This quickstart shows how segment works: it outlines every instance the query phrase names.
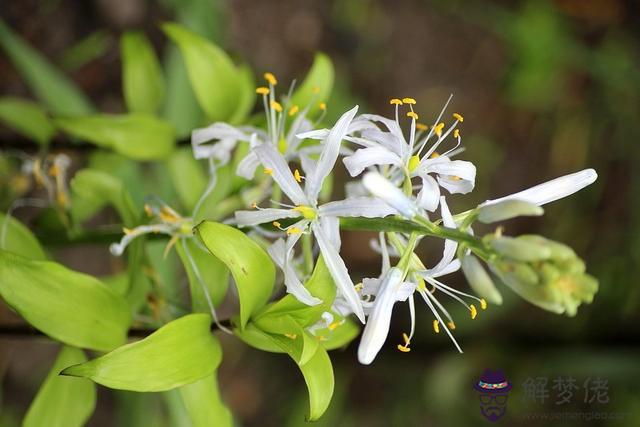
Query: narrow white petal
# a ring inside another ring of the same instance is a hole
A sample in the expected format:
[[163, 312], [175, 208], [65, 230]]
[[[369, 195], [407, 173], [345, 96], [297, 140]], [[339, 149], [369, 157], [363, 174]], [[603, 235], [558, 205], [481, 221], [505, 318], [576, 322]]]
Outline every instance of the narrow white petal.
[[343, 161], [350, 175], [354, 177], [362, 173], [366, 167], [384, 165], [395, 165], [401, 167], [402, 165], [402, 159], [396, 154], [384, 147], [377, 146], [377, 147], [364, 148], [356, 150], [353, 155], [345, 157]]
[[363, 178], [363, 184], [371, 194], [379, 198], [395, 209], [401, 214], [409, 219], [414, 217], [418, 212], [418, 206], [410, 199], [398, 188], [380, 174], [376, 172], [367, 172]]
[[359, 107], [356, 106], [345, 113], [339, 118], [334, 126], [329, 133], [323, 144], [323, 149], [321, 153], [315, 169], [312, 175], [306, 177], [305, 189], [307, 196], [310, 200], [316, 200], [325, 178], [329, 175], [334, 166], [339, 154], [342, 141], [347, 132], [349, 125], [353, 119]]
[[262, 144], [257, 147], [254, 150], [264, 167], [270, 169], [272, 177], [277, 184], [287, 196], [292, 201], [297, 205], [305, 205], [309, 204], [302, 189], [296, 181], [284, 157], [270, 144]]
[[240, 161], [237, 167], [236, 173], [237, 175], [249, 180], [253, 179], [256, 169], [259, 165], [260, 161], [256, 154], [252, 150]]
[[306, 177], [307, 176], [313, 174], [314, 171], [316, 167], [316, 162], [310, 157], [305, 153], [301, 152], [299, 156], [300, 160], [301, 166]]
[[319, 207], [318, 212], [321, 217], [325, 216], [338, 217], [355, 217], [378, 218], [398, 214], [398, 211], [380, 199], [369, 197], [356, 197], [327, 203]]
[[384, 344], [388, 335], [393, 307], [396, 301], [397, 293], [402, 281], [403, 274], [401, 270], [397, 268], [391, 268], [383, 279], [377, 294], [372, 311], [365, 326], [358, 349], [358, 358], [361, 364], [371, 364]]
[[580, 190], [593, 183], [597, 178], [597, 172], [593, 169], [587, 169], [560, 177], [519, 192], [493, 200], [488, 200], [481, 205], [493, 204], [505, 200], [513, 199], [525, 201], [540, 206], [560, 199], [568, 196]]
[[327, 236], [329, 240], [337, 251], [339, 251], [341, 246], [340, 226], [339, 218], [335, 217], [327, 216], [320, 216], [319, 220], [325, 236]]
[[[431, 269], [427, 270], [427, 273], [432, 276], [436, 275], [449, 266], [455, 256], [458, 244], [455, 240], [446, 239], [444, 245], [443, 256], [439, 263]], [[440, 207], [444, 227], [456, 229], [455, 222], [450, 212], [444, 196], [440, 198]]]
[[193, 129], [191, 136], [191, 141], [193, 145], [198, 145], [209, 141], [226, 139], [247, 140], [249, 139], [248, 135], [239, 129], [223, 122], [217, 122], [207, 127], [203, 128]]
[[318, 222], [312, 222], [312, 229], [317, 241], [327, 267], [336, 285], [338, 292], [343, 296], [350, 307], [362, 323], [365, 323], [363, 308], [359, 297], [356, 291], [353, 283], [349, 275], [347, 268], [339, 254], [335, 249], [328, 237], [324, 233], [321, 226]]
[[275, 221], [279, 219], [288, 218], [297, 218], [301, 216], [300, 212], [289, 209], [268, 208], [264, 209], [254, 210], [248, 211], [244, 210], [235, 212], [235, 217], [237, 225], [242, 226], [252, 226]]
[[422, 183], [422, 187], [420, 191], [417, 196], [417, 202], [419, 206], [431, 212], [433, 212], [438, 207], [440, 195], [440, 187], [438, 183], [434, 178], [427, 174], [423, 174], [421, 177]]

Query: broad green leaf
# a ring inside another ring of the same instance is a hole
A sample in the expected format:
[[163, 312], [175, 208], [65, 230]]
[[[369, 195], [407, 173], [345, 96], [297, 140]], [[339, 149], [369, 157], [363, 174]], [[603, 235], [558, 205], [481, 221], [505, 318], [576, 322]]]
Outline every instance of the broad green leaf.
[[113, 39], [111, 33], [105, 29], [100, 29], [91, 33], [85, 37], [75, 42], [69, 47], [64, 50], [60, 56], [58, 61], [62, 69], [68, 72], [74, 71], [99, 58], [106, 54], [113, 44]]
[[73, 346], [102, 351], [109, 351], [125, 342], [130, 321], [129, 310], [125, 300], [96, 278], [70, 270], [63, 266], [54, 262], [30, 260], [5, 251], [0, 251], [0, 296], [28, 322], [33, 326], [54, 339]]
[[39, 427], [43, 426], [52, 427], [80, 427], [84, 425], [93, 412], [96, 404], [96, 389], [95, 384], [87, 380], [59, 376], [60, 371], [71, 365], [85, 362], [87, 360], [82, 350], [65, 346], [60, 351], [49, 373], [28, 410], [23, 423], [23, 427]]
[[208, 427], [212, 426], [221, 427], [233, 427], [233, 419], [230, 411], [221, 400], [216, 374], [215, 373], [190, 384], [180, 387], [179, 391], [190, 418], [193, 427]]
[[250, 346], [258, 349], [264, 351], [276, 353], [285, 353], [286, 351], [274, 340], [273, 335], [264, 331], [252, 323], [248, 323], [244, 329], [235, 328], [233, 332], [236, 337]]
[[123, 34], [121, 38], [121, 44], [123, 87], [124, 97], [129, 112], [156, 113], [161, 105], [164, 97], [164, 81], [161, 67], [151, 44], [143, 33], [130, 31]]
[[132, 313], [138, 313], [143, 306], [147, 303], [147, 297], [152, 288], [152, 284], [147, 272], [146, 263], [146, 253], [145, 249], [146, 241], [146, 236], [141, 236], [133, 241], [127, 248], [127, 257], [128, 285], [126, 295], [126, 300], [130, 307]]
[[55, 128], [43, 109], [35, 103], [27, 100], [16, 98], [5, 97], [0, 99], [0, 121], [2, 121], [9, 127], [21, 134], [36, 141], [41, 145], [47, 145], [55, 133]]
[[275, 267], [268, 254], [255, 242], [239, 230], [224, 224], [208, 221], [204, 221], [196, 227], [197, 234], [202, 241], [212, 254], [222, 261], [230, 270], [234, 278], [238, 292], [240, 303], [240, 327], [244, 329], [250, 317], [265, 305], [272, 293], [275, 277]]
[[[193, 239], [182, 239], [176, 244], [176, 248], [187, 274], [189, 281], [192, 310], [196, 312], [210, 313], [210, 309], [208, 301], [207, 294], [214, 306], [220, 305], [226, 295], [228, 284], [228, 277], [229, 271], [224, 263], [214, 256], [205, 248], [201, 246], [201, 243]], [[203, 286], [206, 290], [206, 295]]]
[[299, 366], [302, 372], [309, 392], [310, 407], [308, 421], [314, 421], [319, 419], [329, 406], [333, 394], [334, 386], [334, 376], [331, 361], [326, 351], [322, 346], [318, 346], [315, 354], [308, 362]]
[[256, 97], [254, 76], [250, 68], [246, 65], [238, 66], [238, 103], [235, 111], [228, 121], [232, 124], [240, 124], [245, 122], [248, 115], [254, 107]]
[[313, 63], [303, 82], [293, 94], [291, 100], [292, 104], [298, 105], [302, 110], [313, 101], [314, 105], [309, 110], [308, 114], [312, 116], [319, 111], [318, 103], [326, 102], [330, 95], [332, 90], [334, 79], [334, 70], [333, 65], [329, 57], [322, 53], [316, 53]]
[[105, 206], [109, 205], [113, 206], [120, 216], [123, 222], [126, 226], [131, 227], [135, 224], [137, 217], [133, 202], [129, 193], [122, 181], [110, 174], [99, 170], [83, 169], [76, 173], [74, 177], [71, 181], [71, 186], [73, 202], [71, 208], [71, 214], [75, 221], [80, 222], [90, 217]]
[[168, 323], [143, 340], [122, 346], [96, 359], [66, 368], [61, 374], [86, 377], [98, 383], [111, 388], [143, 392], [165, 391], [191, 383], [214, 373], [222, 359], [222, 351], [219, 343], [210, 330], [211, 317], [205, 314], [191, 314]]
[[207, 186], [208, 180], [199, 161], [194, 158], [190, 148], [182, 148], [175, 151], [167, 161], [167, 168], [172, 179], [173, 184], [182, 204], [186, 211], [191, 212]]
[[172, 153], [175, 142], [173, 127], [168, 123], [150, 115], [135, 113], [137, 114], [120, 115], [100, 114], [71, 118], [58, 118], [53, 120], [59, 128], [70, 135], [87, 141], [99, 146], [111, 149], [130, 158], [138, 160], [157, 160], [166, 158]]
[[333, 320], [337, 326], [330, 328], [326, 328], [315, 331], [315, 336], [320, 337], [320, 344], [328, 351], [344, 347], [352, 341], [358, 336], [360, 329], [357, 323], [348, 318], [338, 320], [338, 319]]
[[144, 181], [145, 175], [143, 172], [143, 164], [112, 151], [98, 149], [91, 153], [88, 160], [87, 168], [99, 170], [107, 173], [119, 179], [126, 185], [127, 189], [131, 196], [135, 206], [142, 206], [146, 195], [148, 195], [144, 188]]
[[279, 316], [269, 316], [256, 319], [253, 323], [261, 330], [269, 334], [272, 340], [293, 358], [297, 364], [305, 364], [314, 353], [319, 342], [315, 337], [308, 333], [289, 315], [284, 314]]
[[167, 23], [162, 26], [163, 31], [179, 47], [185, 62], [190, 79], [196, 98], [210, 121], [228, 120], [238, 108], [239, 102], [238, 96], [239, 84], [238, 70], [226, 53], [212, 42], [201, 36], [175, 23]]
[[36, 97], [40, 99], [52, 113], [66, 116], [90, 114], [93, 110], [91, 103], [87, 97], [77, 88], [75, 84], [49, 63], [45, 57], [30, 46], [9, 28], [4, 21], [0, 20], [0, 45], [15, 66], [24, 78]]
[[36, 238], [26, 226], [12, 216], [8, 216], [0, 212], [0, 249], [14, 253], [24, 257], [36, 260], [45, 260], [47, 257], [42, 247]]
[[235, 174], [232, 165], [228, 164], [216, 169], [215, 186], [202, 203], [197, 212], [193, 212], [193, 217], [195, 222], [205, 219], [213, 220], [225, 217], [228, 213], [228, 207], [229, 199], [225, 200], [232, 190], [232, 185]]

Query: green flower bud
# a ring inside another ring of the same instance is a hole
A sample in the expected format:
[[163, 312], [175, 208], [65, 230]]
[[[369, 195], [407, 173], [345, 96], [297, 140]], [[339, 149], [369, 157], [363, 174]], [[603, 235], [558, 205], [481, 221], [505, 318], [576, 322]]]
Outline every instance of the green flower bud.
[[548, 247], [551, 251], [551, 258], [558, 260], [566, 260], [576, 258], [577, 256], [573, 249], [566, 245], [561, 243], [550, 240], [542, 236], [536, 235], [523, 235], [518, 237], [518, 239], [541, 245]]
[[479, 260], [474, 255], [466, 255], [462, 257], [461, 262], [463, 272], [473, 291], [479, 296], [494, 304], [501, 305], [502, 303], [502, 296], [495, 286], [491, 278], [482, 266]]
[[540, 206], [521, 200], [504, 200], [504, 201], [492, 204], [482, 206], [478, 208], [478, 221], [485, 223], [492, 223], [510, 219], [520, 216], [540, 216], [545, 212]]
[[536, 242], [532, 242], [518, 238], [506, 237], [498, 237], [491, 240], [490, 244], [493, 249], [500, 254], [508, 258], [519, 261], [529, 262], [545, 260], [551, 257], [551, 249], [545, 245]]

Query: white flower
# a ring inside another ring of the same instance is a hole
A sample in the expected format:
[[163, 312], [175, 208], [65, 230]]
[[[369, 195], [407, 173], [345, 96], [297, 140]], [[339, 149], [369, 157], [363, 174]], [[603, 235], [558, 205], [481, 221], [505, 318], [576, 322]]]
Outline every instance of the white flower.
[[[339, 254], [339, 217], [382, 217], [398, 213], [380, 200], [364, 197], [331, 202], [318, 206], [318, 198], [323, 182], [333, 168], [338, 156], [341, 142], [357, 110], [357, 106], [342, 115], [330, 132], [324, 142], [318, 161], [309, 160], [306, 177], [302, 177], [297, 170], [293, 175], [284, 157], [270, 144], [261, 144], [253, 149], [268, 174], [272, 176], [283, 192], [295, 204], [286, 208], [259, 208], [255, 211], [236, 211], [236, 223], [241, 226], [252, 226], [268, 222], [280, 227], [280, 223], [275, 220], [286, 218], [298, 219], [298, 221], [282, 230], [287, 232], [290, 242], [284, 247], [292, 247], [302, 233], [310, 232], [314, 235], [329, 271], [340, 293], [360, 320], [364, 322], [364, 314], [361, 303], [344, 263]], [[293, 294], [303, 302], [310, 299], [303, 293]], [[288, 290], [295, 292], [300, 289], [296, 286], [289, 286]], [[304, 179], [304, 192], [299, 184]], [[283, 256], [284, 266], [288, 256]]]

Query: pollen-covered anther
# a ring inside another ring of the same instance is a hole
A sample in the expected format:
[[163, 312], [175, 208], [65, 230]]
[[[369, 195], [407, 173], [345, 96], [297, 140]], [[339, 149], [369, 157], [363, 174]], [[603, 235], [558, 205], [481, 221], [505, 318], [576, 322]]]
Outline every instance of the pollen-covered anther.
[[286, 229], [286, 233], [287, 235], [300, 234], [302, 233], [302, 229], [293, 226]]
[[458, 138], [460, 137], [460, 133], [459, 129], [455, 129], [453, 132], [453, 134], [454, 138]]
[[299, 109], [298, 105], [294, 105], [291, 107], [290, 108], [288, 112], [288, 115], [291, 116], [295, 115], [299, 110]]
[[327, 106], [325, 102], [320, 102], [318, 105], [319, 109], [324, 111], [325, 110], [327, 109]]
[[439, 333], [440, 331], [439, 321], [437, 320], [433, 320], [433, 328], [435, 332], [435, 333]]
[[332, 331], [336, 329], [339, 325], [340, 327], [340, 322], [336, 321], [328, 325], [328, 329]]
[[454, 119], [458, 120], [459, 122], [463, 122], [464, 120], [463, 116], [458, 113], [453, 113], [453, 115], [452, 115]]
[[471, 304], [470, 307], [470, 311], [471, 319], [475, 319], [477, 315], [477, 310], [475, 306], [476, 305]]
[[420, 131], [424, 131], [428, 130], [428, 125], [427, 125], [423, 123], [416, 123], [416, 129]]
[[481, 299], [480, 300], [480, 305], [482, 310], [486, 310], [487, 308], [487, 303], [485, 299], [483, 298]]
[[270, 103], [271, 108], [277, 112], [279, 113], [283, 111], [283, 109], [282, 105], [278, 102], [274, 100], [273, 99]]
[[264, 174], [271, 175], [273, 174], [273, 170], [270, 168], [264, 168], [263, 170]]
[[294, 177], [297, 182], [300, 183], [302, 182], [303, 177], [300, 173], [298, 169], [295, 169], [294, 172]]
[[440, 157], [440, 154], [436, 152], [434, 152], [430, 155], [430, 159], [431, 157], [432, 159]]
[[399, 351], [406, 353], [411, 351], [410, 346], [409, 348], [410, 343], [410, 339], [408, 335], [405, 333], [402, 334], [404, 344], [398, 344], [397, 347]]
[[152, 217], [153, 215], [153, 211], [151, 207], [147, 204], [145, 204], [144, 207], [145, 212], [148, 217]]
[[270, 89], [266, 87], [259, 87], [255, 90], [257, 94], [266, 95], [267, 95], [270, 93]]
[[456, 328], [456, 326], [454, 322], [453, 321], [449, 321], [451, 322], [447, 322], [449, 323], [447, 324], [449, 329], [451, 330], [455, 330]]
[[412, 111], [408, 111], [410, 112], [407, 112], [407, 116], [417, 121], [419, 117], [418, 114]]
[[258, 209], [258, 206], [256, 202], [254, 202], [251, 204], [251, 208], [254, 209]]
[[277, 80], [274, 74], [273, 74], [269, 72], [265, 72], [263, 76], [266, 81], [271, 85], [273, 86], [277, 85]]
[[402, 102], [405, 104], [409, 104], [414, 105], [416, 104], [416, 100], [414, 98], [406, 97], [402, 99]]
[[162, 221], [167, 222], [175, 222], [179, 220], [180, 216], [178, 215], [171, 209], [166, 206], [164, 206], [160, 211], [159, 216]]
[[281, 223], [277, 221], [273, 221], [272, 224], [274, 227], [279, 228], [281, 227]]
[[390, 100], [389, 103], [393, 105], [401, 105], [403, 104], [402, 100], [401, 100], [397, 98], [394, 98]]
[[298, 337], [297, 336], [296, 334], [285, 333], [284, 335], [288, 338], [294, 340]]
[[443, 129], [445, 125], [445, 124], [441, 122], [442, 123], [437, 124], [434, 128], [434, 132], [439, 138], [442, 134]]

